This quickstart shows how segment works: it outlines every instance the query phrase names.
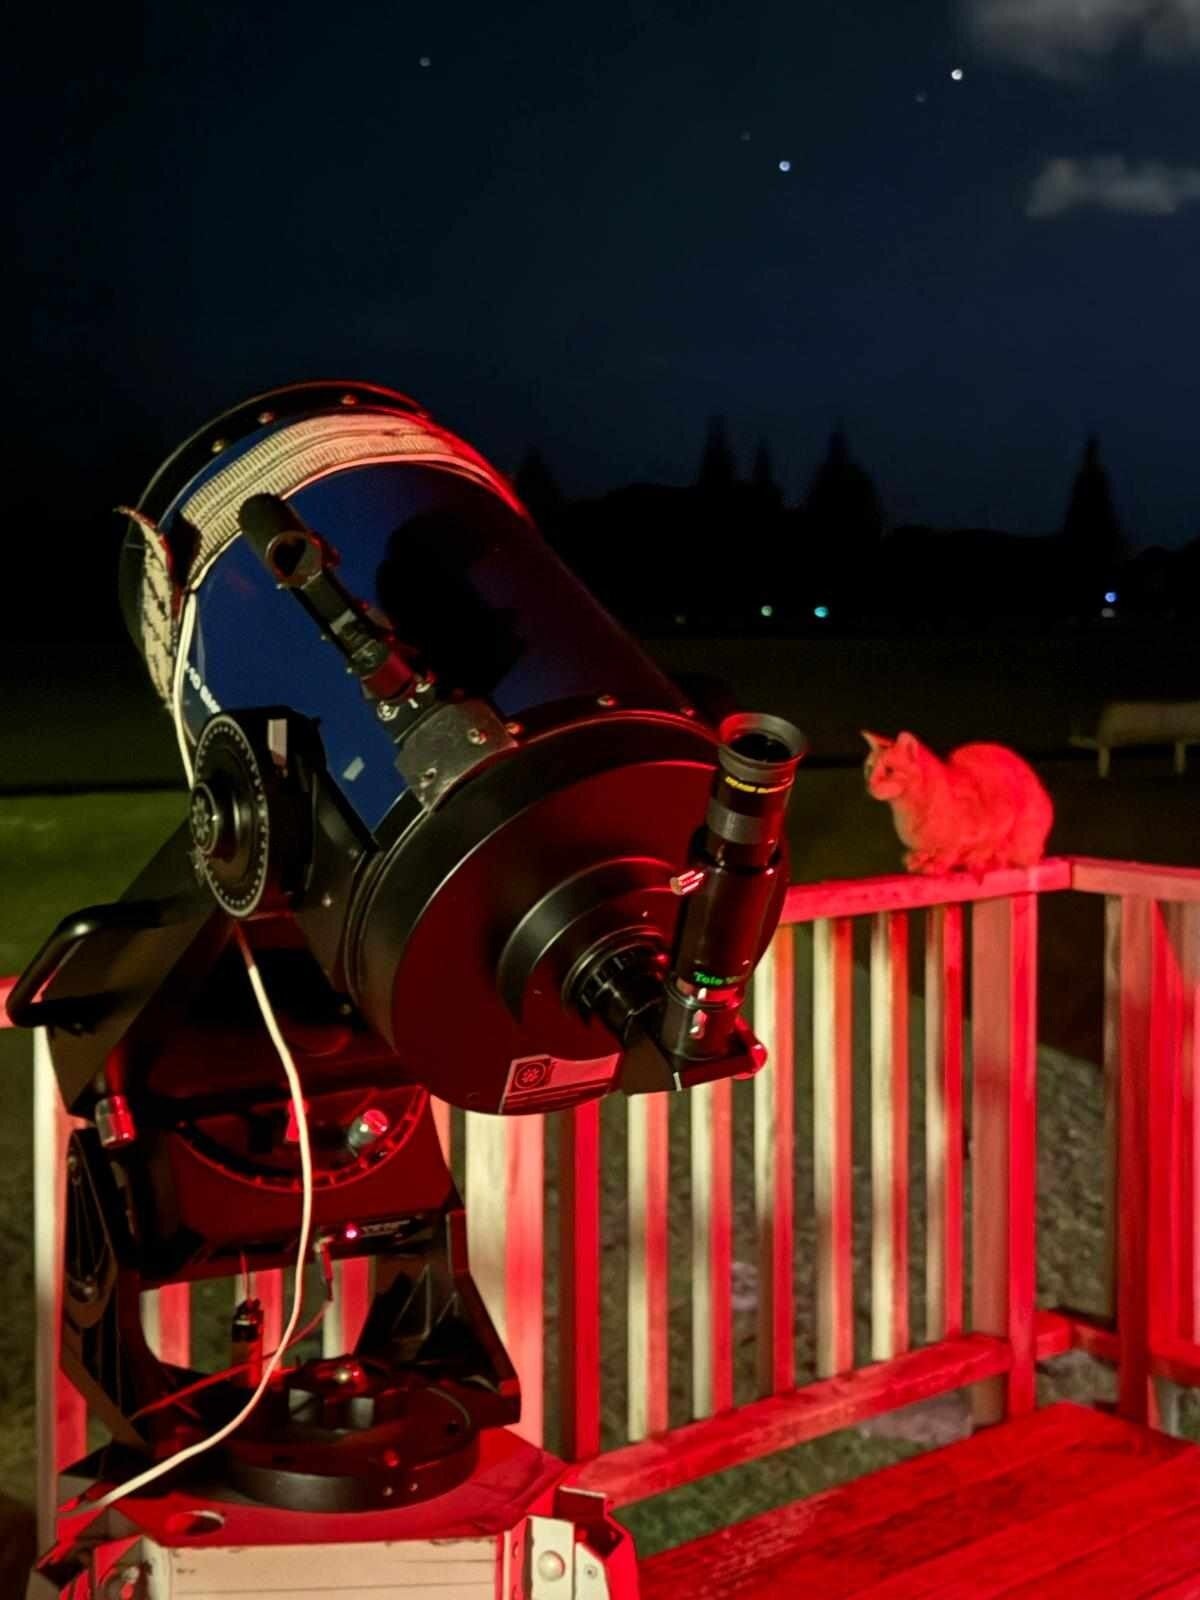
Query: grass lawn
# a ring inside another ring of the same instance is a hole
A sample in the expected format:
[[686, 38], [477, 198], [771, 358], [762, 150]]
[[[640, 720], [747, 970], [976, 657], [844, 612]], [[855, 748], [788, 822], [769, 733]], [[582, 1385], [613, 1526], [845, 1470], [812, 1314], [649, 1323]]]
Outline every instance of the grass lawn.
[[[1083, 897], [1046, 897], [1042, 916], [1040, 1070], [1041, 1293], [1045, 1302], [1097, 1303], [1101, 1226], [1099, 1171], [1101, 1112], [1098, 1078], [1101, 1006], [1101, 907]], [[181, 793], [104, 794], [0, 798], [0, 974], [18, 970], [56, 920], [72, 908], [116, 896], [184, 814]], [[15, 1560], [28, 1536], [21, 1517], [31, 1498], [32, 1392], [29, 1039], [0, 1031], [4, 1115], [0, 1120], [0, 1237], [4, 1292], [0, 1307], [0, 1537]], [[1199, 780], [1172, 778], [1165, 752], [1117, 759], [1112, 780], [1101, 784], [1087, 763], [1064, 761], [1041, 768], [1059, 813], [1053, 850], [1200, 865]], [[855, 1430], [732, 1472], [628, 1513], [646, 1552], [771, 1504], [781, 1503], [922, 1447], [919, 1427], [897, 1438], [880, 1429]], [[895, 871], [900, 853], [885, 809], [864, 798], [857, 771], [816, 768], [800, 775], [792, 818], [793, 874], [806, 881]], [[624, 1181], [624, 1104], [613, 1100], [604, 1107], [605, 1435], [616, 1443], [624, 1408], [622, 1303], [625, 1263], [621, 1216]], [[797, 1354], [802, 1374], [811, 1370], [811, 1131], [809, 934], [801, 930], [798, 966]], [[752, 1379], [753, 1219], [751, 1211], [749, 1085], [736, 1084], [736, 1213], [738, 1398], [748, 1398]], [[688, 1316], [687, 1103], [672, 1106], [672, 1297], [680, 1358], [673, 1373], [673, 1414], [681, 1421], [687, 1410], [686, 1338]], [[862, 1249], [868, 1217], [866, 1118], [858, 1116], [856, 1130], [857, 1237], [856, 1283], [864, 1332], [869, 1264]], [[856, 1092], [860, 1109], [867, 1100], [865, 972], [860, 971], [856, 1001]], [[1053, 1392], [1094, 1391], [1095, 1374], [1068, 1363], [1051, 1384]], [[914, 1188], [919, 1191], [922, 1129], [919, 1069], [914, 1075]], [[918, 961], [914, 963], [913, 1060], [919, 1064], [923, 1012]], [[923, 1226], [919, 1198], [914, 1201], [914, 1284], [922, 1282]], [[1200, 1436], [1194, 1405], [1187, 1414], [1188, 1429]], [[914, 1303], [914, 1329], [921, 1332], [920, 1303]], [[214, 1329], [214, 1350], [225, 1335]]]

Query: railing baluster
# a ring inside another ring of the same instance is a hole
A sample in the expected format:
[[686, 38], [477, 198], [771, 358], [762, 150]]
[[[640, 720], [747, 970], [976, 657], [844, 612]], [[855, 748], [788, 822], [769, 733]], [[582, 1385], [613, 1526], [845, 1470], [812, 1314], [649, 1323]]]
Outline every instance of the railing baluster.
[[[1182, 1091], [1182, 1054], [1184, 995], [1181, 942], [1183, 906], [1166, 903], [1154, 906], [1152, 941], [1153, 985], [1152, 1002], [1161, 1012], [1153, 1031], [1156, 1042], [1150, 1064], [1148, 1122], [1151, 1181], [1149, 1200], [1149, 1233], [1155, 1247], [1148, 1263], [1149, 1343], [1153, 1354], [1180, 1337], [1186, 1314], [1183, 1307], [1185, 1226], [1181, 1202], [1184, 1193]], [[1168, 1432], [1179, 1433], [1181, 1388], [1161, 1375], [1154, 1380], [1159, 1425]]]
[[[279, 1269], [250, 1273], [250, 1295], [259, 1300], [263, 1317], [263, 1349], [269, 1352], [277, 1348], [283, 1327], [283, 1272]], [[239, 1277], [235, 1294], [235, 1303], [242, 1297], [242, 1285]]]
[[1154, 1190], [1168, 1174], [1154, 1169], [1160, 1130], [1155, 1126], [1158, 1096], [1154, 1083], [1166, 1066], [1167, 1034], [1165, 1008], [1165, 939], [1160, 907], [1146, 897], [1129, 895], [1122, 899], [1119, 935], [1119, 1146], [1118, 1179], [1120, 1201], [1117, 1229], [1117, 1298], [1120, 1362], [1118, 1377], [1118, 1411], [1131, 1420], [1159, 1423], [1158, 1401], [1150, 1370], [1150, 1353], [1156, 1314], [1152, 1300], [1161, 1272], [1151, 1269], [1165, 1242], [1152, 1237]]
[[669, 1101], [665, 1093], [633, 1096], [627, 1105], [629, 1266], [627, 1362], [628, 1436], [636, 1442], [669, 1426], [669, 1323], [668, 1228]]
[[186, 1368], [190, 1362], [191, 1330], [191, 1284], [186, 1282], [168, 1285], [142, 1295], [140, 1308], [143, 1331], [151, 1350], [162, 1362]]
[[452, 1109], [449, 1103], [430, 1095], [429, 1105], [443, 1155], [448, 1166], [451, 1162], [452, 1150]]
[[872, 1239], [871, 1244], [872, 1298], [872, 1359], [886, 1360], [909, 1349], [908, 1263], [909, 1243], [908, 1215], [909, 1175], [908, 925], [906, 912], [878, 912], [872, 924], [870, 979], [871, 1057]]
[[1024, 894], [973, 906], [972, 1027], [973, 1324], [977, 1331], [1005, 1336], [1012, 1347], [1013, 1365], [1006, 1379], [981, 1385], [973, 1397], [976, 1421], [986, 1422], [1032, 1410], [1035, 1402], [1034, 1341], [1036, 1213], [1036, 895]]
[[1103, 1174], [1103, 1218], [1104, 1226], [1101, 1311], [1104, 1316], [1115, 1319], [1117, 1306], [1117, 1278], [1120, 1134], [1121, 1013], [1122, 983], [1121, 963], [1123, 902], [1119, 895], [1107, 895], [1104, 904], [1103, 1102], [1104, 1169]]
[[933, 907], [928, 914], [925, 965], [925, 1121], [927, 1214], [926, 1237], [926, 1340], [957, 1336], [963, 1329], [963, 930], [961, 906]]
[[37, 1335], [35, 1352], [37, 1516], [39, 1550], [46, 1550], [55, 1540], [58, 1472], [86, 1454], [87, 1412], [83, 1398], [60, 1367], [62, 1312], [63, 1253], [68, 1203], [67, 1149], [72, 1123], [62, 1101], [46, 1035], [38, 1029], [33, 1041], [34, 1207], [34, 1267]]
[[852, 1284], [852, 1146], [851, 1142], [853, 989], [852, 923], [849, 918], [819, 919], [814, 925], [813, 1041], [814, 1173], [816, 1225], [816, 1363], [819, 1378], [849, 1371], [855, 1362]]
[[334, 1357], [349, 1353], [354, 1349], [368, 1313], [372, 1297], [373, 1264], [370, 1258], [360, 1257], [337, 1261], [334, 1265], [333, 1299], [321, 1323], [322, 1351], [325, 1357]]
[[701, 1418], [732, 1405], [732, 1309], [731, 1082], [725, 1079], [697, 1087], [690, 1093], [691, 1135], [692, 1211], [693, 1416]]
[[1181, 1332], [1185, 1338], [1200, 1342], [1200, 905], [1178, 905], [1182, 993], [1180, 1043], [1180, 1247], [1181, 1276], [1179, 1290]]
[[559, 1317], [562, 1455], [570, 1461], [594, 1455], [600, 1448], [600, 1197], [599, 1193], [600, 1105], [594, 1100], [563, 1114], [559, 1127], [559, 1215], [560, 1237]]
[[753, 977], [754, 1030], [768, 1051], [767, 1064], [754, 1079], [754, 1146], [755, 1210], [758, 1240], [758, 1315], [757, 1380], [761, 1396], [790, 1390], [795, 1384], [795, 1327], [793, 1269], [794, 1205], [794, 1054], [795, 936], [790, 926], [778, 930]]
[[516, 1370], [521, 1385], [522, 1415], [514, 1431], [533, 1444], [541, 1444], [543, 1429], [543, 1231], [543, 1118], [533, 1115], [502, 1117], [479, 1113], [466, 1114], [466, 1204], [471, 1273]]

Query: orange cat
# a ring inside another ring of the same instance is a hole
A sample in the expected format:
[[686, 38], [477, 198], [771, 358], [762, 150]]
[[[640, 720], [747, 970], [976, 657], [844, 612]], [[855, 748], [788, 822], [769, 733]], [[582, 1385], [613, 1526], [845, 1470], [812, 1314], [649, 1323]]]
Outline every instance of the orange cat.
[[868, 794], [892, 805], [895, 830], [908, 849], [904, 859], [908, 871], [935, 874], [962, 868], [977, 874], [999, 867], [1029, 866], [1041, 859], [1054, 815], [1051, 800], [1030, 766], [1004, 746], [986, 743], [967, 744], [953, 751], [945, 762], [905, 731], [892, 740], [864, 731], [870, 750], [865, 766]]

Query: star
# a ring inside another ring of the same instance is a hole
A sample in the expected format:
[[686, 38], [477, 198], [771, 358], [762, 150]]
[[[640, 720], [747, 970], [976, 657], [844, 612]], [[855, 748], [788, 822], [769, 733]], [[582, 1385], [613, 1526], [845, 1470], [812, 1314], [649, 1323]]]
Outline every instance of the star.
[[786, 159], [779, 161], [778, 166], [780, 171], [786, 173], [791, 170], [791, 161]]
[[962, 68], [958, 67], [952, 69], [950, 75], [954, 81], [962, 81], [964, 77], [964, 72]]

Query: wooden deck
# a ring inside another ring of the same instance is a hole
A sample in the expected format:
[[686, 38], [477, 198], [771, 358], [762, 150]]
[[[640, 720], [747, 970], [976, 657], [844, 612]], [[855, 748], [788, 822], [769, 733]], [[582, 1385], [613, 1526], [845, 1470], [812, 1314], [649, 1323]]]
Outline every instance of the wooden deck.
[[985, 1600], [1053, 1596], [1055, 1600], [1129, 1600], [1147, 1596], [1200, 1597], [1200, 1447], [1077, 1405], [1060, 1404], [982, 1431], [961, 1442], [731, 1527], [651, 1559], [642, 1564], [642, 1600], [750, 1600], [859, 1597], [863, 1600]]

